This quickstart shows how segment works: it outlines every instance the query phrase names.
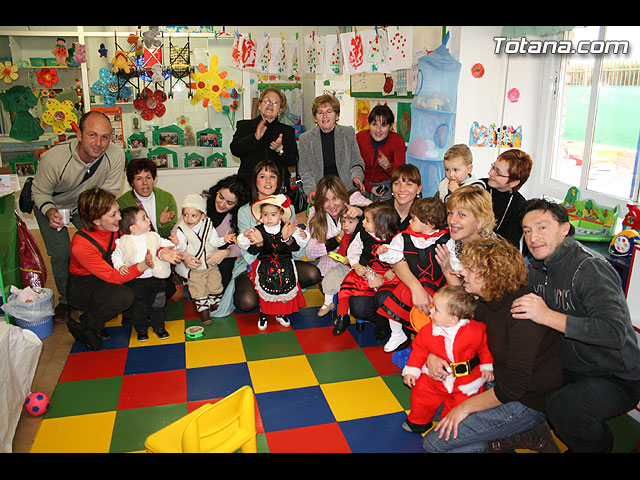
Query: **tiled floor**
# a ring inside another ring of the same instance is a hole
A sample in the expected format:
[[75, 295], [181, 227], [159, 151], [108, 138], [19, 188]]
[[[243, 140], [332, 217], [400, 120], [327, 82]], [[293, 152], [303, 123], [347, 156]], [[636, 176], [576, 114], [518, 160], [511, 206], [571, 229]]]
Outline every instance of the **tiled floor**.
[[[205, 328], [205, 335], [196, 339], [185, 338], [184, 329], [200, 322], [191, 302], [182, 300], [179, 293], [168, 306], [166, 326], [171, 335], [168, 340], [159, 340], [151, 333], [149, 342], [139, 343], [130, 326], [121, 326], [119, 317], [106, 325], [111, 337], [100, 351], [91, 351], [74, 342], [51, 398], [51, 409], [41, 418], [30, 452], [141, 452], [148, 435], [208, 401], [220, 399], [244, 385], [252, 385], [256, 395], [259, 452], [313, 452], [317, 453], [366, 452], [405, 453], [422, 452], [420, 436], [406, 432], [400, 427], [409, 408], [409, 389], [403, 385], [399, 369], [373, 336], [373, 324], [367, 322], [365, 331], [359, 333], [353, 324], [343, 336], [333, 337], [330, 316], [320, 318], [315, 314], [323, 299], [317, 288], [305, 292], [308, 307], [291, 317], [291, 328], [284, 328], [271, 319], [266, 331], [257, 330], [257, 313], [237, 314], [214, 320], [214, 324]], [[628, 452], [640, 437], [637, 423], [626, 416], [617, 421], [626, 437], [619, 448]]]

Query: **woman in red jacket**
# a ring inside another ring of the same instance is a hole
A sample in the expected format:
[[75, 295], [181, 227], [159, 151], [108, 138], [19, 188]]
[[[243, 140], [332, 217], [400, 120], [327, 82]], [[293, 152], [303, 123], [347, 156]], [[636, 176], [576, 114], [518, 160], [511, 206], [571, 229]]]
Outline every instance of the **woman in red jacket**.
[[[71, 306], [83, 312], [78, 322], [70, 318], [67, 325], [75, 339], [94, 350], [100, 348], [103, 342], [108, 336], [104, 327], [105, 323], [131, 306], [134, 298], [133, 290], [123, 284], [139, 276], [148, 268], [154, 266], [149, 253], [146, 260], [130, 268], [127, 274], [122, 274], [111, 265], [111, 254], [115, 247], [115, 242], [119, 235], [120, 210], [114, 194], [99, 188], [92, 188], [82, 193], [78, 199], [78, 212], [84, 227], [75, 234], [72, 240], [69, 273], [68, 299]], [[161, 253], [163, 259], [174, 263], [180, 259], [180, 253], [172, 249], [164, 249]]]
[[386, 105], [376, 105], [371, 111], [368, 117], [369, 129], [360, 132], [355, 136], [365, 165], [365, 171], [364, 186], [367, 192], [372, 193], [372, 200], [388, 200], [391, 196], [390, 175], [396, 167], [405, 163], [406, 146], [403, 137], [392, 130], [394, 119], [393, 111]]

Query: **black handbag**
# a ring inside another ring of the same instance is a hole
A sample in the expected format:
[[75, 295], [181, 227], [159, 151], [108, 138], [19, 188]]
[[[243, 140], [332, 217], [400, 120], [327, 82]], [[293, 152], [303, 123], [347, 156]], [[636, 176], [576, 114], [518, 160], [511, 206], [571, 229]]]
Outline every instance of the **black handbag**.
[[304, 190], [302, 182], [299, 176], [296, 173], [296, 180], [291, 190], [291, 202], [293, 206], [296, 213], [300, 213], [306, 211], [308, 203], [307, 200], [307, 195]]
[[27, 213], [32, 213], [34, 204], [32, 197], [32, 187], [33, 177], [29, 177], [25, 182], [19, 197], [19, 207], [22, 212]]

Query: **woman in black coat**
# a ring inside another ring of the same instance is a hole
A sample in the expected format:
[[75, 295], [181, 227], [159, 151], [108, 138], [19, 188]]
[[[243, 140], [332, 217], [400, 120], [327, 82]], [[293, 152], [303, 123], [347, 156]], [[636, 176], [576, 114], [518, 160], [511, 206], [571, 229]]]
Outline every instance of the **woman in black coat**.
[[284, 94], [277, 88], [267, 88], [260, 93], [258, 106], [259, 114], [255, 119], [239, 121], [230, 146], [231, 153], [240, 159], [239, 176], [247, 180], [251, 178], [256, 164], [263, 160], [271, 160], [279, 167], [282, 184], [286, 189], [284, 193], [289, 194], [290, 188], [290, 174], [288, 167], [297, 165], [298, 153], [294, 128], [281, 123], [278, 118], [286, 109], [287, 100]]

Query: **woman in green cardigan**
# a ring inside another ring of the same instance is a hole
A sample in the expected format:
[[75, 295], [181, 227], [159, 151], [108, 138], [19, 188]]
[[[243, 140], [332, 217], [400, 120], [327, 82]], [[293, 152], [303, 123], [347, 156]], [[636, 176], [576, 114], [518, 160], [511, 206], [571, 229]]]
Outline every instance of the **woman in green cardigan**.
[[163, 238], [168, 238], [178, 219], [176, 201], [172, 194], [155, 186], [157, 171], [156, 165], [152, 160], [145, 158], [137, 158], [128, 163], [126, 174], [128, 183], [133, 188], [116, 199], [121, 209], [132, 206], [140, 206], [144, 208], [153, 225], [154, 230]]

